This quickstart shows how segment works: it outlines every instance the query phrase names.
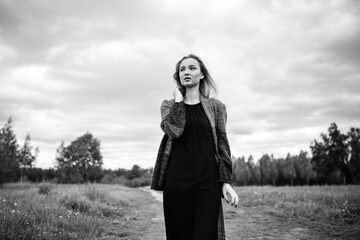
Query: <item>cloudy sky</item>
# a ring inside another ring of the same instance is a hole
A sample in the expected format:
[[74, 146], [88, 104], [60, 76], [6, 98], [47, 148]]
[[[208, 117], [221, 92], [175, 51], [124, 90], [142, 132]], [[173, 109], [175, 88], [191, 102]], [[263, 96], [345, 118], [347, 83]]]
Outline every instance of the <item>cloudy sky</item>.
[[0, 123], [2, 127], [11, 115], [15, 124], [14, 129], [20, 144], [28, 132], [32, 137], [32, 145], [41, 148], [36, 165], [43, 168], [53, 167], [56, 149], [64, 139], [66, 145], [88, 131], [100, 140], [105, 168], [131, 168], [135, 163], [145, 168], [153, 166], [162, 134], [160, 127], [160, 105], [162, 100], [171, 98], [174, 85], [172, 77], [176, 62], [185, 55], [193, 52], [203, 59], [219, 88], [218, 98], [228, 107], [228, 135], [233, 156], [248, 156], [252, 154], [257, 159], [264, 153], [273, 153], [275, 157], [285, 157], [287, 153], [298, 154], [300, 150], [310, 151], [309, 145], [335, 121], [344, 134], [352, 127], [360, 127], [360, 2], [336, 0], [318, 1], [287, 1], [247, 0], [225, 1], [115, 0], [100, 1], [92, 0], [65, 0], [61, 1], [33, 0], [16, 1], [10, 0], [0, 0]]

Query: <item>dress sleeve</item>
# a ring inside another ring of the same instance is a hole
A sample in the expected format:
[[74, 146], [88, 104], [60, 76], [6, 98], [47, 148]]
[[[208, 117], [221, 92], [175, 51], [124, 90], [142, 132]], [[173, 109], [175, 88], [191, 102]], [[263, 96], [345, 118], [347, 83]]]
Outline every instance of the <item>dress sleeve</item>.
[[229, 142], [227, 136], [226, 129], [227, 115], [226, 106], [222, 103], [220, 103], [217, 108], [217, 118], [216, 127], [218, 143], [219, 171], [219, 181], [224, 183], [228, 183], [231, 184], [232, 169], [231, 152]]
[[161, 105], [161, 116], [162, 120], [160, 125], [165, 134], [172, 138], [177, 138], [181, 136], [183, 132], [185, 125], [186, 121], [185, 114], [185, 106], [183, 101], [179, 102], [175, 102], [174, 100], [164, 100]]

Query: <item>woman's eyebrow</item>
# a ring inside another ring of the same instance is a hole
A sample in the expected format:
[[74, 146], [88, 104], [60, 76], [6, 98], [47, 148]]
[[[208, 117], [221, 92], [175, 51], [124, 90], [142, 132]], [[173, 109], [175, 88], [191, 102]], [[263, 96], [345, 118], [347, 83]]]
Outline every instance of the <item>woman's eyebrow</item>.
[[[196, 67], [196, 65], [188, 65], [187, 67]], [[183, 68], [186, 67], [186, 66], [183, 65], [179, 68]]]

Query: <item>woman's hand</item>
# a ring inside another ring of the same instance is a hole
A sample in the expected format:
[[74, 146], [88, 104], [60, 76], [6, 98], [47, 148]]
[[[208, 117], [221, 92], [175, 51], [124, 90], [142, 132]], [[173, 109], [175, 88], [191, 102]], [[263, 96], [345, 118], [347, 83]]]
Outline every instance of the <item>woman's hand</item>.
[[[230, 204], [235, 206], [236, 208], [239, 200], [238, 196], [234, 190], [229, 183], [224, 183], [222, 188], [222, 192], [225, 200]], [[230, 198], [230, 202], [229, 200], [228, 195], [229, 193], [231, 200]]]
[[175, 99], [175, 102], [179, 102], [183, 101], [183, 96], [178, 88], [179, 87], [176, 87], [173, 92], [173, 95]]

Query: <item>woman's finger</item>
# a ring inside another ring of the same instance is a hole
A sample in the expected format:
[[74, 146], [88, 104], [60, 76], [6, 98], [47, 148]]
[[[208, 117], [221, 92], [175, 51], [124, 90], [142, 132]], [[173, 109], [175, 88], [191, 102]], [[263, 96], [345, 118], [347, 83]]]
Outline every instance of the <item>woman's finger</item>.
[[222, 190], [224, 198], [229, 204], [229, 202], [226, 189], [224, 189]]
[[234, 197], [234, 206], [237, 207], [238, 200], [236, 194]]
[[234, 194], [233, 190], [231, 193], [231, 205], [234, 205], [235, 203], [235, 198], [236, 194]]

